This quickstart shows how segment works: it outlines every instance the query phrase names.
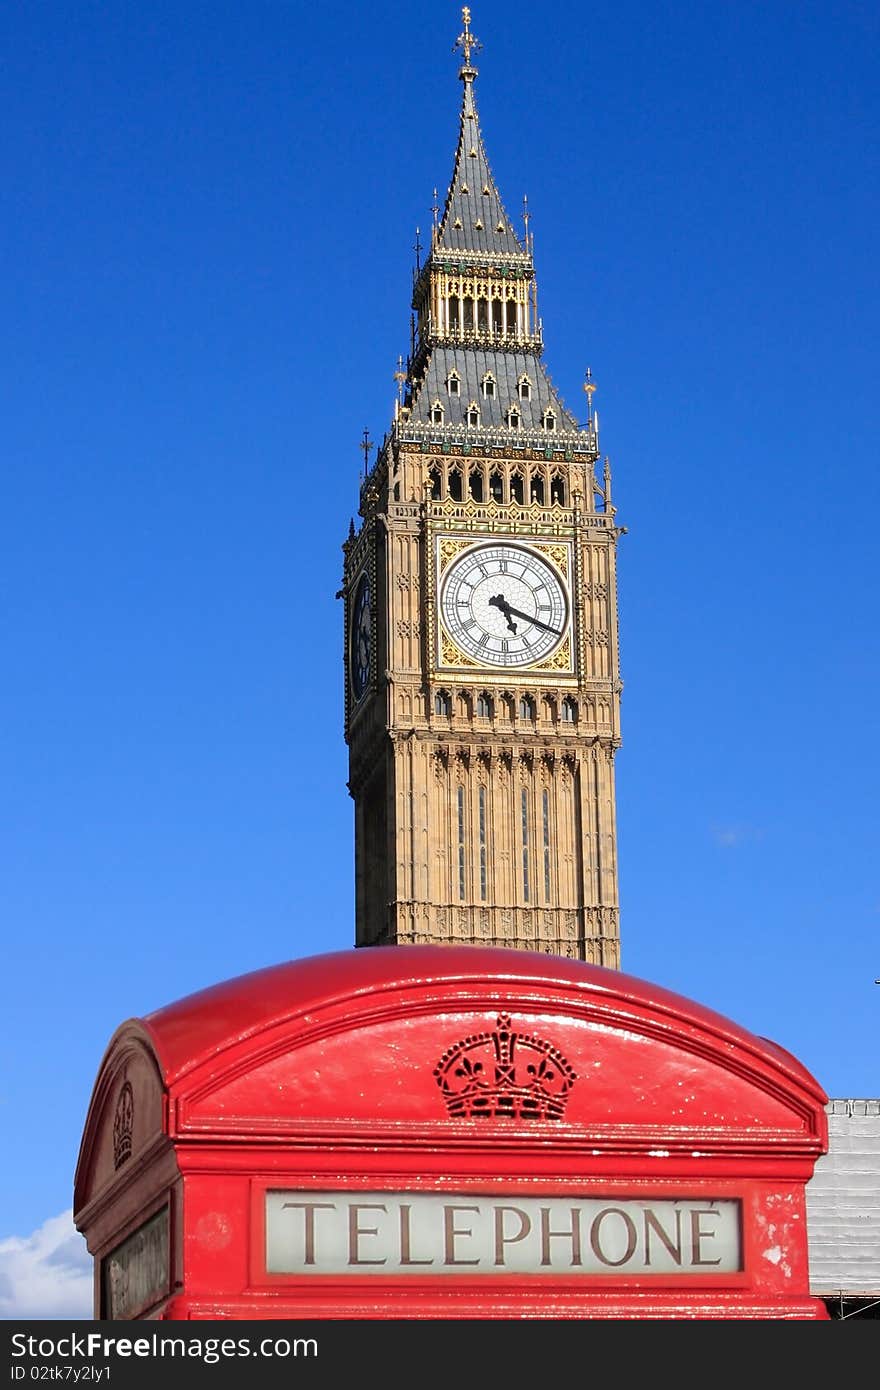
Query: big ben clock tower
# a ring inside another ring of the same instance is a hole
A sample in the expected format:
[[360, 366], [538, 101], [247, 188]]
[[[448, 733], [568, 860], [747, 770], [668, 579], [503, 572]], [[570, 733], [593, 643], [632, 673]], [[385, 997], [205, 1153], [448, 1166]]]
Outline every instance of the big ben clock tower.
[[510, 224], [487, 161], [475, 101], [474, 38], [467, 7], [461, 37], [463, 91], [457, 152], [445, 205], [435, 210], [429, 254], [414, 279], [412, 349], [404, 370], [393, 421], [361, 486], [359, 521], [344, 546], [346, 734], [350, 755], [350, 791], [355, 803], [356, 944], [471, 943], [537, 950], [614, 967], [620, 966], [613, 759], [620, 740], [615, 553], [618, 534], [607, 462], [597, 477], [598, 429], [587, 372], [587, 422], [582, 425], [564, 405], [545, 371], [528, 217], [522, 239]]

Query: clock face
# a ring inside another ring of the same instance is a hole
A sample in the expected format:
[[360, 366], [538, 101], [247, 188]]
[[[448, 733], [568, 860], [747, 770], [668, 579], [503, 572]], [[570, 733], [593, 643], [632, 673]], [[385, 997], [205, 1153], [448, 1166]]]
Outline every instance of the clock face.
[[442, 584], [440, 609], [446, 629], [461, 651], [481, 664], [506, 668], [526, 667], [549, 656], [562, 641], [568, 628], [569, 604], [560, 574], [540, 553], [528, 547], [510, 544], [483, 544], [465, 550], [450, 565]]
[[370, 675], [372, 630], [370, 604], [370, 589], [368, 577], [365, 573], [360, 579], [356, 591], [352, 612], [349, 640], [349, 658], [352, 689], [356, 700], [360, 699], [367, 685]]

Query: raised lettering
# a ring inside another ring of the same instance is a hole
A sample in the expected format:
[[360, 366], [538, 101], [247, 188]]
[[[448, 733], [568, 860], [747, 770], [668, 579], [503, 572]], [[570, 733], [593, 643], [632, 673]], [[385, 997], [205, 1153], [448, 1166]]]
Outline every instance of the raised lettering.
[[415, 1259], [411, 1257], [411, 1203], [402, 1203], [400, 1207], [400, 1265], [430, 1265], [434, 1263], [433, 1258], [421, 1259]]
[[[504, 1248], [506, 1244], [513, 1244], [525, 1238], [531, 1230], [531, 1222], [528, 1214], [519, 1207], [509, 1206], [495, 1206], [494, 1211], [494, 1240], [495, 1254], [494, 1263], [501, 1266], [505, 1264]], [[505, 1234], [505, 1213], [511, 1213], [519, 1218], [519, 1229], [517, 1233], [510, 1235]]]
[[366, 1228], [360, 1226], [358, 1218], [361, 1211], [376, 1210], [387, 1212], [386, 1204], [362, 1203], [352, 1203], [349, 1207], [349, 1257], [348, 1264], [353, 1265], [381, 1265], [387, 1262], [386, 1256], [378, 1259], [361, 1258], [359, 1250], [360, 1238], [364, 1236], [375, 1236], [379, 1234], [378, 1227]]
[[455, 1214], [459, 1212], [468, 1212], [481, 1213], [481, 1207], [473, 1205], [444, 1205], [444, 1264], [449, 1265], [479, 1265], [479, 1258], [471, 1259], [458, 1259], [455, 1255], [455, 1240], [459, 1237], [473, 1237], [473, 1228], [460, 1229], [455, 1226]]
[[336, 1203], [284, 1202], [282, 1209], [290, 1208], [304, 1210], [304, 1264], [312, 1266], [315, 1262], [315, 1212], [319, 1209], [336, 1210]]
[[[627, 1263], [632, 1257], [637, 1245], [637, 1233], [635, 1225], [629, 1215], [621, 1209], [608, 1207], [601, 1210], [594, 1218], [590, 1228], [590, 1244], [595, 1255], [604, 1264], [614, 1267], [618, 1267]], [[613, 1259], [607, 1256], [602, 1249], [600, 1242], [601, 1229], [603, 1221], [610, 1216], [618, 1216], [624, 1224], [627, 1235], [627, 1247], [624, 1254], [618, 1259]]]
[[690, 1213], [691, 1221], [691, 1257], [693, 1265], [717, 1265], [721, 1263], [720, 1257], [716, 1259], [702, 1259], [701, 1246], [702, 1241], [708, 1239], [713, 1240], [717, 1238], [717, 1230], [707, 1231], [703, 1230], [701, 1226], [702, 1217], [711, 1217], [717, 1222], [720, 1218], [720, 1212], [715, 1209], [710, 1208], [706, 1209], [692, 1209]]
[[644, 1213], [645, 1243], [645, 1251], [644, 1264], [649, 1267], [651, 1263], [651, 1235], [652, 1231], [658, 1236], [668, 1252], [679, 1266], [682, 1262], [682, 1248], [681, 1209], [676, 1209], [674, 1213], [676, 1229], [676, 1237], [674, 1242], [662, 1226], [656, 1213], [650, 1209], [646, 1209]]
[[550, 1226], [551, 1209], [547, 1207], [541, 1207], [541, 1227], [542, 1247], [541, 1264], [545, 1266], [552, 1265], [550, 1250], [550, 1240], [554, 1238], [562, 1238], [570, 1240], [572, 1244], [570, 1266], [582, 1264], [581, 1252], [580, 1208], [575, 1207], [570, 1208], [571, 1216], [571, 1229], [561, 1231], [551, 1231]]

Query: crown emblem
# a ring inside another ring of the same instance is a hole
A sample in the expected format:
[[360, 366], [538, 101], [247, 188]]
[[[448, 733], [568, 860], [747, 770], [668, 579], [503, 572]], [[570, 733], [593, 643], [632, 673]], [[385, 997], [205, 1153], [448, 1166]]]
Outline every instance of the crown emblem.
[[116, 1170], [131, 1157], [132, 1151], [134, 1099], [131, 1083], [126, 1080], [121, 1089], [117, 1102], [113, 1124], [113, 1138], [114, 1165]]
[[519, 1033], [511, 1027], [510, 1014], [500, 1013], [495, 1030], [468, 1036], [447, 1049], [434, 1069], [434, 1075], [442, 1092], [450, 1116], [467, 1118], [502, 1117], [517, 1119], [556, 1120], [561, 1118], [577, 1075], [562, 1053], [550, 1043], [535, 1036]]

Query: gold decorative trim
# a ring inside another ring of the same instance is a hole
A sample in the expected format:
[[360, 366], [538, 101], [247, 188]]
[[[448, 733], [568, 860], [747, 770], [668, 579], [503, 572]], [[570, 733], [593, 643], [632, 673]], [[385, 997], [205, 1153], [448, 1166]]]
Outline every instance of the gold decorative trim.
[[477, 662], [463, 653], [450, 637], [444, 628], [440, 625], [439, 638], [440, 651], [439, 666], [445, 668], [462, 668], [481, 671], [487, 680], [502, 680], [507, 683], [522, 684], [525, 678], [540, 672], [572, 673], [571, 638], [568, 633], [560, 646], [546, 659], [537, 663], [512, 668]]
[[563, 642], [547, 660], [528, 669], [537, 670], [570, 671], [572, 667], [571, 638], [567, 634]]
[[533, 542], [533, 548], [542, 554], [553, 563], [568, 582], [569, 576], [569, 562], [570, 552], [568, 546]]
[[478, 663], [467, 656], [460, 650], [441, 626], [440, 631], [440, 665], [454, 667], [465, 667], [473, 669], [481, 669]]

